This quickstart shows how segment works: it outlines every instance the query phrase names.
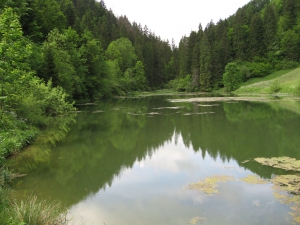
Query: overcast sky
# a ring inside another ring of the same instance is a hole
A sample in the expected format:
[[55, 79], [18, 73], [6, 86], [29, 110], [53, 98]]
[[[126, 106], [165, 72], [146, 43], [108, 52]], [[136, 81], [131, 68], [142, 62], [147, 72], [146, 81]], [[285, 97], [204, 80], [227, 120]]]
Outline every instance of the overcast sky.
[[192, 30], [197, 32], [200, 22], [203, 28], [204, 29], [211, 20], [216, 23], [220, 18], [224, 19], [235, 13], [237, 9], [247, 4], [250, 0], [177, 0], [104, 0], [107, 8], [112, 10], [116, 16], [126, 15], [130, 22], [135, 22], [140, 23], [143, 28], [146, 24], [148, 28], [158, 36], [160, 36], [163, 40], [167, 40], [171, 43], [173, 37], [177, 45], [183, 35], [189, 36]]

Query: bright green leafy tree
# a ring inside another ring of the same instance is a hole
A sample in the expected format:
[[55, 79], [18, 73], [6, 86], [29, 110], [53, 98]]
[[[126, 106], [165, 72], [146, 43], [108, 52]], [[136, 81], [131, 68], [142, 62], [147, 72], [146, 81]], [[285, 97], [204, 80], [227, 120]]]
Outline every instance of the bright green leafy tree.
[[223, 75], [223, 83], [226, 88], [227, 92], [230, 92], [237, 89], [242, 81], [242, 76], [240, 70], [237, 65], [236, 63], [232, 62], [230, 63], [228, 63], [225, 68], [225, 72]]
[[31, 53], [31, 45], [23, 38], [22, 33], [21, 26], [18, 20], [16, 13], [14, 13], [12, 8], [5, 8], [0, 18], [0, 65], [1, 87], [1, 108], [2, 114], [4, 111], [4, 105], [12, 106], [11, 100], [18, 94], [22, 95], [22, 90], [25, 86], [26, 82], [30, 79], [32, 75], [29, 71], [28, 63], [28, 59]]

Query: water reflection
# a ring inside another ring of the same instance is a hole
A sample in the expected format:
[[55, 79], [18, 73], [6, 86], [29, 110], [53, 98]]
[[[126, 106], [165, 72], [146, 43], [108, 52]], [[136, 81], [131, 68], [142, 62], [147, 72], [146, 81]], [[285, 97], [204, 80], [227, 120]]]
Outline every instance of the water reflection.
[[70, 216], [76, 225], [82, 222], [86, 224], [129, 224], [188, 224], [188, 220], [197, 217], [205, 218], [203, 224], [244, 224], [246, 220], [248, 224], [284, 224], [289, 217], [287, 213], [288, 209], [274, 200], [269, 184], [265, 185], [249, 185], [236, 181], [230, 182], [226, 185], [220, 185], [220, 194], [215, 197], [210, 197], [196, 191], [187, 190], [186, 186], [192, 181], [196, 181], [204, 177], [219, 174], [227, 174], [239, 178], [251, 173], [250, 171], [239, 167], [235, 159], [224, 163], [220, 157], [213, 158], [208, 155], [203, 159], [200, 151], [195, 153], [192, 148], [186, 148], [181, 137], [177, 137], [177, 145], [173, 136], [172, 141], [162, 146], [151, 157], [147, 156], [143, 161], [136, 161], [132, 167], [122, 170], [118, 179], [115, 179], [111, 187], [106, 190], [100, 190], [96, 193], [89, 196], [78, 204], [71, 207]]
[[271, 184], [256, 186], [233, 181], [220, 186], [221, 194], [212, 198], [184, 188], [189, 184], [211, 175], [226, 174], [238, 179], [253, 173], [268, 179], [274, 174], [285, 174], [281, 170], [263, 166], [253, 161], [242, 163], [246, 160], [258, 157], [288, 156], [300, 159], [300, 153], [297, 149], [300, 145], [299, 114], [294, 113], [299, 105], [290, 110], [283, 109], [282, 105], [259, 103], [240, 102], [233, 104], [222, 102], [213, 105], [209, 103], [171, 103], [163, 96], [142, 98], [113, 100], [95, 105], [80, 106], [76, 124], [71, 124], [70, 129], [63, 141], [58, 142], [32, 166], [31, 163], [24, 164], [16, 163], [15, 170], [20, 173], [26, 172], [28, 176], [20, 179], [15, 186], [15, 194], [17, 198], [24, 198], [31, 194], [44, 198], [58, 199], [71, 209], [71, 215], [76, 217], [75, 221], [83, 220], [87, 224], [141, 224], [188, 224], [188, 220], [197, 217], [206, 218], [201, 224], [244, 224], [246, 219], [247, 224], [281, 224], [292, 223], [288, 212], [288, 207], [277, 202], [272, 195]]

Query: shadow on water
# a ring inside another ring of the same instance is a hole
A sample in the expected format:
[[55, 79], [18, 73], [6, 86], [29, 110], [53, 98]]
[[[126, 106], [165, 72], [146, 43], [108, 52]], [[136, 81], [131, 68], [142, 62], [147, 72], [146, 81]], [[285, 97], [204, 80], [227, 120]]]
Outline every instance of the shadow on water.
[[15, 198], [25, 198], [32, 193], [39, 197], [57, 199], [61, 201], [68, 207], [74, 205], [89, 195], [111, 186], [115, 178], [121, 175], [123, 168], [132, 168], [135, 162], [144, 160], [167, 142], [171, 142], [173, 137], [181, 135], [185, 146], [193, 148], [195, 152], [201, 152], [203, 160], [207, 154], [214, 159], [221, 158], [224, 163], [230, 160], [236, 160], [239, 166], [248, 169], [262, 177], [268, 179], [274, 174], [285, 174], [282, 170], [264, 166], [252, 161], [243, 164], [244, 161], [258, 157], [269, 157], [288, 156], [300, 159], [300, 127], [300, 116], [292, 111], [283, 109], [274, 103], [233, 102], [203, 103], [172, 103], [166, 100], [167, 96], [116, 99], [91, 105], [81, 105], [75, 123], [66, 122], [58, 129], [51, 129], [41, 136], [34, 145], [30, 146], [28, 150], [11, 160], [11, 166], [16, 172], [29, 174], [15, 183]]

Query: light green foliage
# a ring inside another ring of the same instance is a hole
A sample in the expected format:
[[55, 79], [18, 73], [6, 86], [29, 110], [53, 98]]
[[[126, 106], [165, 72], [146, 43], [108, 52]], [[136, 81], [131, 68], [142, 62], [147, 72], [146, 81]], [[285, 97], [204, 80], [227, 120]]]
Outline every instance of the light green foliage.
[[108, 71], [108, 78], [110, 83], [109, 85], [111, 89], [111, 92], [114, 94], [120, 95], [124, 95], [124, 93], [121, 89], [119, 79], [123, 78], [122, 77], [122, 73], [119, 66], [118, 62], [116, 60], [112, 61], [113, 60], [109, 60], [105, 63], [107, 63]]
[[142, 62], [141, 61], [137, 61], [134, 69], [134, 79], [136, 80], [137, 84], [137, 89], [143, 90], [145, 89], [146, 81], [144, 66]]
[[34, 76], [34, 73], [30, 70], [29, 63], [29, 59], [31, 52], [31, 44], [22, 37], [22, 32], [18, 18], [11, 8], [6, 8], [0, 18], [1, 35], [0, 38], [0, 58], [1, 68], [0, 72], [1, 78], [1, 93], [5, 95], [4, 99], [2, 95], [0, 130], [0, 156], [5, 156], [18, 151], [27, 144], [31, 142], [37, 131], [32, 125], [44, 125], [48, 124], [52, 116], [64, 114], [72, 110], [74, 106], [66, 101], [66, 92], [61, 88], [52, 88], [50, 81], [47, 85]]
[[131, 43], [129, 39], [125, 38], [121, 38], [117, 40], [112, 42], [111, 42], [106, 51], [106, 56], [111, 60], [117, 60], [121, 70], [123, 73], [129, 68], [133, 68], [137, 59], [137, 57], [135, 53], [135, 50]]
[[73, 29], [69, 28], [61, 33], [56, 29], [55, 29], [49, 33], [47, 41], [43, 44], [44, 62], [44, 68], [40, 76], [44, 78], [46, 82], [51, 79], [54, 86], [59, 86], [63, 87], [66, 92], [71, 96], [79, 96], [84, 95], [85, 90], [84, 81], [87, 70], [81, 49], [78, 48], [79, 42], [79, 35]]
[[225, 68], [225, 72], [223, 75], [223, 83], [228, 93], [229, 92], [236, 90], [239, 86], [243, 79], [240, 70], [237, 65], [236, 63], [228, 63]]
[[191, 74], [190, 76], [189, 74], [182, 78], [177, 78], [168, 82], [166, 85], [166, 88], [173, 89], [175, 91], [183, 92], [184, 91], [193, 91], [192, 82]]
[[146, 78], [145, 71], [143, 63], [139, 59], [137, 62], [137, 57], [135, 53], [135, 49], [129, 39], [123, 38], [118, 39], [118, 40], [111, 42], [106, 51], [106, 55], [108, 59], [107, 63], [109, 67], [109, 76], [111, 80], [112, 78], [113, 88], [117, 93], [121, 93], [120, 89], [126, 92], [138, 90], [145, 90], [146, 86]]
[[268, 75], [272, 73], [273, 72], [273, 68], [271, 64], [264, 58], [262, 58], [256, 57], [253, 62], [247, 62], [241, 63], [241, 66], [240, 66], [243, 78], [248, 80], [249, 78], [258, 77], [263, 77]]
[[236, 93], [262, 93], [264, 94], [277, 92], [279, 91], [283, 93], [294, 94], [296, 94], [297, 86], [297, 85], [300, 81], [299, 74], [299, 68], [292, 70], [284, 70], [275, 72], [272, 74], [264, 78], [257, 78], [252, 80], [252, 79], [247, 82], [245, 86], [240, 87], [239, 89], [234, 92]]
[[273, 93], [278, 93], [279, 92], [281, 88], [280, 89], [280, 85], [278, 81], [279, 80], [276, 80], [272, 81], [272, 82], [270, 86], [270, 91], [271, 95]]
[[93, 38], [91, 36], [87, 31], [84, 35], [84, 44], [82, 47], [84, 57], [86, 60], [86, 66], [88, 71], [84, 81], [88, 97], [92, 99], [95, 98], [101, 97], [106, 95], [110, 95], [111, 89], [109, 85], [108, 76], [108, 69], [107, 64], [105, 60], [105, 56], [100, 41]]
[[22, 94], [22, 89], [25, 88], [24, 84], [30, 80], [33, 74], [29, 72], [28, 63], [28, 59], [31, 53], [31, 46], [22, 36], [22, 32], [20, 24], [16, 15], [11, 8], [5, 9], [0, 18], [0, 32], [1, 30], [0, 39], [0, 66], [1, 88], [2, 101], [1, 104], [1, 110], [4, 111], [4, 103], [10, 107], [12, 106], [10, 102], [16, 94]]

